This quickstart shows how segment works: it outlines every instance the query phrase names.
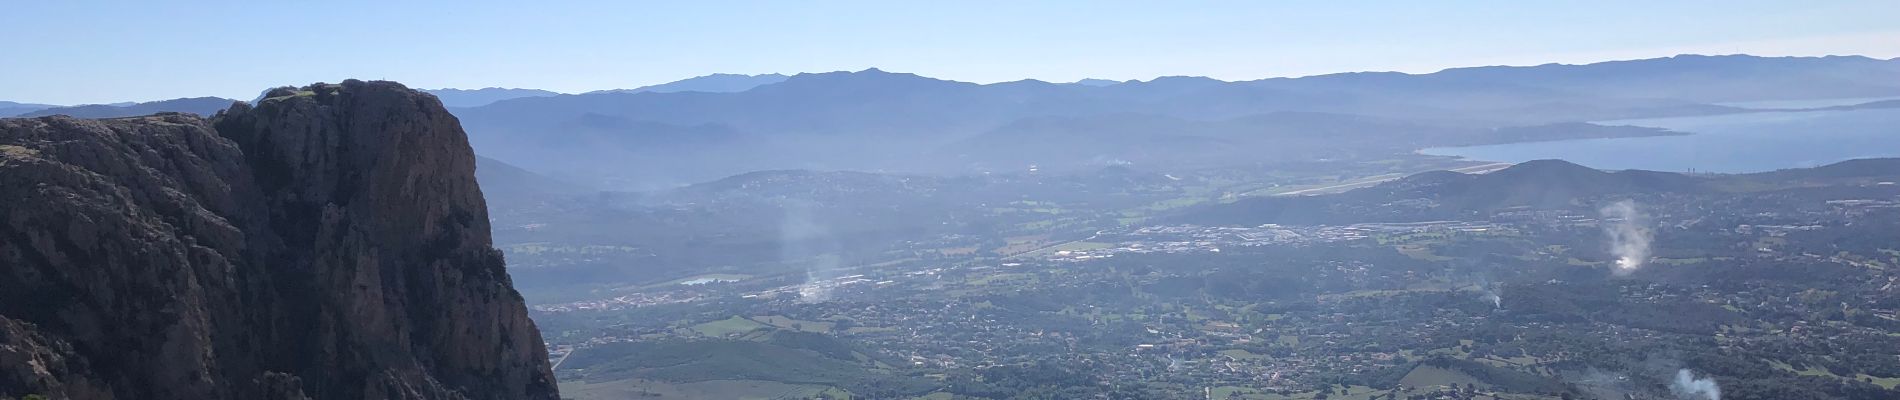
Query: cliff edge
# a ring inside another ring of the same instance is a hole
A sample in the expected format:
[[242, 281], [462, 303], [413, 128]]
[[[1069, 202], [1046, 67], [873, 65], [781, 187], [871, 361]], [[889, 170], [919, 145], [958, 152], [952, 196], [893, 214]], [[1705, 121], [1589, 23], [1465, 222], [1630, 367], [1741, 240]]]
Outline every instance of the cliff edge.
[[491, 243], [486, 206], [473, 174], [476, 161], [458, 121], [432, 96], [394, 83], [353, 81], [272, 90], [254, 106], [240, 103], [207, 119], [184, 113], [96, 120], [54, 116], [0, 121], [0, 398], [37, 394], [52, 398], [99, 399], [558, 399], [543, 344]]

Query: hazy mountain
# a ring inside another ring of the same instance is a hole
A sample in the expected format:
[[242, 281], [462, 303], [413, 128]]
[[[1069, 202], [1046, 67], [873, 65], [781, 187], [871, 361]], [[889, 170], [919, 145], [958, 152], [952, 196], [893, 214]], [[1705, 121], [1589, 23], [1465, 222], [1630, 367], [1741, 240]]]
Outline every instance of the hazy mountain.
[[1193, 210], [1180, 217], [1183, 222], [1224, 225], [1256, 225], [1266, 223], [1323, 223], [1402, 222], [1472, 218], [1479, 214], [1510, 207], [1559, 208], [1574, 206], [1583, 198], [1613, 194], [1703, 190], [1699, 180], [1679, 174], [1644, 171], [1605, 172], [1559, 160], [1538, 160], [1523, 163], [1488, 174], [1465, 174], [1447, 171], [1427, 172], [1371, 187], [1333, 195], [1254, 197], [1227, 204], [1208, 206]]
[[[474, 136], [484, 150], [484, 155], [517, 161], [510, 164], [596, 186], [624, 189], [657, 189], [715, 178], [721, 173], [731, 173], [770, 168], [783, 158], [761, 139], [720, 124], [680, 125], [589, 113], [562, 121], [545, 135]], [[641, 165], [641, 168], [616, 168], [615, 165]], [[603, 164], [599, 160], [622, 160]]]
[[48, 108], [20, 114], [19, 117], [31, 117], [55, 115], [66, 115], [81, 118], [109, 118], [150, 115], [160, 112], [178, 112], [209, 116], [230, 106], [238, 100], [213, 97], [197, 97], [118, 105], [99, 104]]
[[741, 74], [711, 74], [662, 84], [652, 85], [629, 89], [617, 89], [596, 91], [588, 93], [633, 93], [650, 92], [659, 93], [692, 92], [723, 93], [742, 92], [759, 86], [777, 83], [788, 79], [787, 75], [777, 74], [745, 75]]
[[[1023, 114], [1015, 102], [986, 101], [984, 86], [874, 70], [796, 75], [782, 82], [739, 93], [678, 92], [605, 93], [519, 99], [458, 111], [481, 153], [527, 168], [556, 173], [545, 166], [572, 166], [574, 170], [631, 171], [650, 176], [674, 169], [685, 175], [664, 180], [673, 184], [696, 182], [761, 169], [871, 169], [910, 161], [920, 150], [955, 139], [964, 132], [990, 127]], [[567, 153], [573, 143], [593, 143], [584, 153]], [[615, 153], [611, 158], [586, 157], [590, 154]], [[651, 154], [633, 158], [621, 150]]]
[[[1810, 168], [1798, 168], [1730, 176], [1729, 180], [1757, 183], [1778, 183], [1772, 186], [1800, 185], [1821, 182], [1832, 184], [1854, 183], [1873, 184], [1893, 181], [1893, 177], [1900, 177], [1900, 158], [1869, 158], [1851, 160]], [[1762, 186], [1756, 185], [1751, 187], [1759, 190]]]
[[491, 87], [479, 89], [454, 89], [450, 88], [438, 89], [426, 89], [422, 91], [435, 95], [447, 107], [455, 108], [480, 106], [503, 100], [527, 97], [543, 97], [560, 95], [562, 93], [536, 89], [500, 88]]
[[1819, 167], [1748, 174], [1699, 176], [1643, 170], [1603, 171], [1560, 160], [1532, 160], [1487, 174], [1467, 174], [1448, 171], [1425, 172], [1371, 187], [1331, 195], [1254, 197], [1230, 203], [1199, 207], [1176, 217], [1179, 222], [1218, 225], [1233, 225], [1386, 222], [1404, 222], [1438, 220], [1472, 220], [1504, 209], [1556, 209], [1587, 210], [1589, 202], [1611, 196], [1620, 197], [1775, 190], [1816, 185], [1868, 184], [1900, 178], [1900, 158], [1852, 160]]
[[485, 190], [486, 197], [492, 209], [501, 210], [530, 206], [532, 202], [544, 200], [561, 199], [590, 192], [585, 186], [563, 181], [530, 171], [487, 157], [477, 156], [475, 166], [475, 177]]
[[1089, 78], [1085, 78], [1071, 83], [1070, 84], [1086, 86], [1092, 86], [1096, 87], [1113, 85], [1121, 83], [1121, 82], [1110, 80]]
[[1238, 148], [1234, 142], [1217, 138], [1221, 133], [1212, 131], [1226, 128], [1216, 124], [1155, 115], [1121, 113], [1097, 116], [1075, 117], [1058, 116], [1025, 118], [939, 149], [940, 156], [981, 169], [1020, 170], [1033, 166], [1052, 169], [1075, 168], [1133, 163], [1145, 164], [1176, 161], [1178, 156], [1195, 154], [1210, 160], [1230, 155], [1229, 149]]
[[[1424, 75], [1400, 75], [1419, 84], [1491, 87], [1506, 85], [1537, 88], [1606, 97], [1642, 99], [1670, 99], [1704, 103], [1773, 100], [1900, 96], [1900, 60], [1882, 60], [1859, 56], [1784, 57], [1680, 55], [1675, 57], [1594, 63], [1582, 65], [1551, 64], [1523, 67], [1496, 66], [1449, 69]], [[1334, 74], [1287, 80], [1255, 81], [1269, 86], [1296, 81], [1344, 82], [1365, 78], [1364, 74]]]
[[0, 101], [0, 117], [7, 117], [59, 106], [54, 105], [27, 103], [22, 103], [6, 101]]
[[[1894, 83], [1880, 79], [1896, 62], [1859, 57], [1775, 58], [1745, 56], [1683, 56], [1611, 63], [1453, 69], [1431, 74], [1360, 73], [1238, 82], [1182, 76], [1096, 86], [1027, 80], [989, 84], [973, 84], [877, 70], [800, 74], [741, 92], [601, 92], [570, 96], [524, 98], [456, 111], [468, 126], [478, 151], [529, 169], [550, 172], [549, 165], [580, 175], [632, 171], [669, 184], [700, 181], [760, 169], [793, 168], [932, 172], [950, 168], [1014, 168], [1033, 163], [1100, 166], [1122, 160], [1224, 162], [1286, 154], [1303, 157], [1376, 157], [1432, 145], [1457, 145], [1568, 138], [1628, 136], [1661, 133], [1574, 125], [1584, 121], [1747, 112], [1707, 102], [1900, 94]], [[576, 142], [614, 149], [655, 148], [636, 158], [617, 151], [567, 151]], [[1207, 136], [1206, 130], [1246, 132], [1250, 123], [1279, 134]], [[692, 127], [717, 127], [716, 136], [675, 132]], [[1130, 115], [1154, 117], [1155, 121], [1115, 121]], [[1277, 120], [1240, 120], [1278, 114]]]

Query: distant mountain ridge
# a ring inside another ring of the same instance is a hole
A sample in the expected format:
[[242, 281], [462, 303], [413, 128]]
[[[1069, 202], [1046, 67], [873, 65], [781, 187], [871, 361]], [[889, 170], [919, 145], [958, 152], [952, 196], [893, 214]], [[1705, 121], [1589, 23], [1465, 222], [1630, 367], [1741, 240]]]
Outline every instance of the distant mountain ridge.
[[0, 101], [0, 117], [8, 117], [45, 109], [59, 107], [55, 105], [46, 104], [24, 103], [6, 101]]
[[1550, 64], [1528, 67], [1480, 67], [1447, 69], [1430, 75], [1445, 80], [1482, 80], [1541, 86], [1606, 96], [1677, 99], [1700, 102], [1748, 101], [1768, 97], [1788, 99], [1872, 97], [1900, 95], [1900, 60], [1884, 60], [1860, 56], [1792, 57], [1765, 57], [1745, 55], [1679, 55], [1674, 57], [1603, 62], [1578, 65]]
[[1110, 80], [1089, 78], [1085, 78], [1071, 83], [1070, 84], [1086, 86], [1094, 86], [1096, 87], [1114, 85], [1122, 82]]
[[[1455, 68], [1428, 74], [1356, 73], [1232, 82], [1203, 77], [1175, 76], [1117, 83], [1063, 84], [1031, 80], [977, 84], [874, 69], [798, 74], [740, 91], [621, 91], [516, 99], [459, 110], [479, 151], [527, 169], [662, 184], [695, 182], [761, 169], [828, 169], [927, 172], [993, 169], [1003, 164], [1085, 168], [1123, 160], [1214, 160], [1196, 155], [1223, 145], [1180, 130], [1258, 115], [1341, 115], [1343, 121], [1391, 121], [1383, 126], [1369, 126], [1350, 137], [1363, 145], [1334, 152], [1308, 152], [1263, 138], [1292, 138], [1323, 127], [1307, 126], [1274, 136], [1242, 135], [1212, 139], [1252, 144], [1220, 150], [1244, 155], [1249, 150], [1286, 150], [1290, 156], [1311, 158], [1323, 154], [1372, 157], [1390, 153], [1397, 146], [1471, 145], [1551, 138], [1622, 137], [1641, 132], [1585, 127], [1558, 133], [1555, 129], [1587, 121], [1720, 114], [1758, 111], [1711, 103], [1735, 101], [1900, 96], [1900, 62], [1859, 57], [1686, 56], [1577, 65]], [[1137, 130], [1112, 122], [1129, 114], [1184, 121]], [[592, 142], [617, 151], [566, 151], [558, 143]], [[717, 126], [718, 136], [679, 135], [680, 127]], [[1006, 137], [1050, 138], [1029, 146], [1000, 145]], [[1493, 130], [1498, 134], [1447, 135], [1442, 133]], [[1543, 131], [1504, 129], [1547, 126]], [[1035, 123], [1067, 119], [1071, 124]]]
[[534, 89], [504, 88], [491, 87], [478, 89], [455, 89], [451, 88], [435, 89], [425, 89], [421, 91], [434, 95], [447, 107], [453, 108], [482, 106], [503, 100], [528, 97], [543, 97], [560, 95], [561, 93], [544, 90]]
[[646, 92], [661, 93], [692, 92], [721, 93], [741, 92], [764, 85], [772, 84], [784, 81], [788, 76], [777, 73], [754, 75], [717, 73], [660, 84], [646, 86], [630, 89], [614, 89], [593, 91], [584, 94], [611, 93], [642, 93]]
[[237, 100], [213, 97], [196, 97], [137, 103], [126, 105], [101, 104], [46, 108], [21, 114], [17, 117], [34, 117], [56, 115], [66, 115], [79, 118], [112, 118], [150, 115], [162, 112], [176, 112], [196, 114], [202, 116], [210, 116], [238, 102]]
[[[1573, 65], [1452, 68], [1432, 73], [1363, 72], [1229, 82], [1205, 77], [1171, 76], [1121, 82], [1102, 80], [1055, 83], [1033, 80], [978, 84], [873, 69], [789, 75], [714, 74], [640, 88], [561, 95], [534, 89], [439, 90], [433, 92], [463, 120], [478, 152], [526, 169], [611, 189], [657, 188], [770, 169], [884, 170], [921, 173], [964, 172], [1039, 165], [1044, 168], [1089, 168], [1122, 162], [1232, 162], [1249, 156], [1306, 158], [1375, 157], [1413, 150], [1401, 147], [1490, 144], [1520, 141], [1671, 134], [1579, 125], [1585, 121], [1708, 115], [1763, 111], [1713, 103], [1900, 96], [1900, 61], [1860, 57], [1686, 56]], [[1265, 114], [1281, 117], [1332, 115], [1356, 129], [1337, 143], [1317, 144], [1303, 139], [1347, 131], [1317, 123], [1268, 129], [1218, 128], [1225, 125], [1276, 124], [1256, 119]], [[141, 106], [56, 109], [89, 117], [141, 115], [159, 111], [208, 112], [219, 107]], [[1013, 138], [1038, 139], [1031, 145], [998, 146]], [[1133, 116], [1154, 121], [1119, 126]], [[1893, 106], [1877, 101], [1853, 109]], [[1209, 129], [1232, 134], [1207, 136]]]
[[[611, 89], [590, 91], [582, 94], [621, 93], [666, 93], [689, 92], [723, 93], [740, 92], [764, 85], [781, 82], [789, 77], [781, 74], [768, 74], [752, 75], [719, 73], [701, 76], [665, 83], [640, 87], [632, 89]], [[451, 88], [422, 90], [440, 98], [446, 106], [453, 108], [479, 107], [501, 101], [521, 98], [558, 96], [565, 94], [546, 90], [490, 87], [479, 89], [455, 89]]]

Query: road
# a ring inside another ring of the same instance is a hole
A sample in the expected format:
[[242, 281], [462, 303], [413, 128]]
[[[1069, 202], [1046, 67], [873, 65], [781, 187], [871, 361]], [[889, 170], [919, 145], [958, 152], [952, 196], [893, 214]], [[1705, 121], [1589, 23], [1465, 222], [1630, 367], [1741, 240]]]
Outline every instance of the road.
[[[1391, 173], [1356, 179], [1351, 182], [1320, 187], [1297, 190], [1273, 194], [1270, 196], [1301, 196], [1336, 193], [1359, 188], [1368, 187], [1402, 178], [1412, 174], [1406, 173]], [[1515, 164], [1512, 163], [1493, 163], [1488, 164], [1450, 169], [1450, 171], [1471, 174], [1482, 174], [1502, 169]]]
[[1009, 255], [1002, 259], [1007, 260], [1016, 259], [1025, 256], [1072, 243], [1083, 242], [1095, 239], [1099, 237], [1100, 233], [1098, 230], [1097, 234], [1083, 239], [1069, 241], [1042, 247], [1027, 251]]
[[550, 370], [557, 370], [565, 361], [567, 359], [573, 355], [573, 354], [578, 352], [579, 347], [573, 347], [565, 354], [558, 360], [553, 363]]

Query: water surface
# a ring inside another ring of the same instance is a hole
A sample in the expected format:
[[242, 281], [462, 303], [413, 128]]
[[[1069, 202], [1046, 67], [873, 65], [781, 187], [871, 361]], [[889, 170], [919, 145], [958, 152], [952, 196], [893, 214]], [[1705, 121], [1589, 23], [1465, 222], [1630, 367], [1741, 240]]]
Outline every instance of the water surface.
[[1768, 112], [1707, 116], [1598, 121], [1599, 124], [1657, 127], [1693, 134], [1681, 136], [1591, 139], [1423, 149], [1420, 153], [1492, 161], [1519, 162], [1538, 159], [1561, 159], [1601, 169], [1633, 169], [1737, 173], [1816, 166], [1849, 159], [1879, 157], [1900, 157], [1900, 109], [1869, 109], [1848, 111]]

